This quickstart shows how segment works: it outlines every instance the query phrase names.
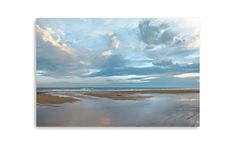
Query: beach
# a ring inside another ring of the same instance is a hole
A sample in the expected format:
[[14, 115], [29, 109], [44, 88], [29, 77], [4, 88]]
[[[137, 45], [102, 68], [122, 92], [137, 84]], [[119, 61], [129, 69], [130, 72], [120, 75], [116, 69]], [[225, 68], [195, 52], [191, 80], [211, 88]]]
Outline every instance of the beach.
[[[186, 90], [188, 89], [183, 90], [179, 89], [180, 90], [145, 90], [127, 91], [112, 91], [106, 92], [108, 91], [94, 92], [89, 92], [83, 93], [86, 95], [98, 97], [103, 97], [112, 99], [117, 100], [130, 100], [143, 99], [152, 97], [151, 93], [152, 94], [178, 94], [195, 93], [199, 93], [199, 90], [195, 89]], [[143, 95], [141, 94], [146, 94], [148, 95]]]
[[54, 96], [49, 94], [43, 93], [37, 93], [37, 104], [59, 104], [68, 103], [72, 103], [76, 101], [80, 101], [77, 99], [75, 99], [71, 97], [64, 97]]
[[171, 89], [169, 90], [130, 90], [108, 91], [104, 90], [100, 91], [83, 91], [79, 90], [67, 91], [59, 90], [61, 91], [52, 91], [48, 90], [44, 92], [37, 92], [37, 126], [199, 126], [199, 89]]

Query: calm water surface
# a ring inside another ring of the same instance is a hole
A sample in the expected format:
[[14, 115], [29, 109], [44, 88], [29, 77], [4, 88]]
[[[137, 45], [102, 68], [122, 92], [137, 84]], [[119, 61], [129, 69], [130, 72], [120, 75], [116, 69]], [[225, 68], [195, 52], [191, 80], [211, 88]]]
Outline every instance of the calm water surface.
[[[81, 100], [73, 103], [66, 103], [59, 105], [37, 105], [37, 125], [40, 126], [199, 126], [199, 93], [189, 94], [154, 94], [151, 98], [139, 100], [114, 100], [103, 98], [92, 97], [88, 96], [84, 96], [79, 92], [67, 92], [66, 95], [73, 96]], [[66, 92], [52, 92], [52, 94], [57, 95], [62, 95]]]

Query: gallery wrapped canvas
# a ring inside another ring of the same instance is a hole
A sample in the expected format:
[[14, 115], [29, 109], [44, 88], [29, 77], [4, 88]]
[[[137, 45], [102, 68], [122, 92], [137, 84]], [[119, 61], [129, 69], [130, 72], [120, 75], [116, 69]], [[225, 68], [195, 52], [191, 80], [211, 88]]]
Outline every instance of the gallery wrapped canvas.
[[200, 77], [199, 72], [200, 63], [199, 59], [200, 53], [200, 24], [199, 19], [195, 18], [38, 18], [35, 24], [36, 46], [36, 122], [37, 126], [121, 126], [188, 126], [192, 127], [199, 126], [199, 91], [199, 81]]

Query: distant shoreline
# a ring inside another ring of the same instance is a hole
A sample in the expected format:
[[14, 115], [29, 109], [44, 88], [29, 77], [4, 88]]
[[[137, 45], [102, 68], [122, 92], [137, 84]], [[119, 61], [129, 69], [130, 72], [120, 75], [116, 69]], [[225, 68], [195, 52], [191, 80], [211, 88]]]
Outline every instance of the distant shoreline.
[[97, 97], [108, 98], [116, 100], [130, 100], [143, 99], [152, 97], [152, 94], [179, 94], [194, 93], [198, 93], [200, 92], [199, 89], [191, 89], [186, 90], [143, 90], [125, 91], [108, 91], [92, 92], [94, 91], [89, 92], [85, 92], [84, 95], [87, 95]]
[[[198, 89], [167, 89], [163, 90], [131, 90], [123, 91], [125, 90], [115, 91], [108, 91], [104, 90], [100, 91], [77, 91], [83, 93], [83, 95], [87, 96], [91, 96], [101, 98], [106, 98], [116, 100], [133, 100], [146, 99], [152, 97], [153, 94], [179, 94], [194, 93], [198, 93], [201, 91]], [[53, 96], [49, 94], [46, 93], [51, 91], [49, 91], [49, 90], [45, 92], [37, 91], [37, 103], [40, 104], [53, 104], [72, 103], [78, 101], [80, 101], [70, 97], [65, 97]]]
[[126, 91], [120, 91], [118, 92], [125, 93], [136, 93], [147, 94], [145, 93], [149, 94], [151, 93], [153, 94], [157, 93], [158, 94], [175, 94], [190, 93], [198, 93], [201, 91], [198, 89], [158, 89], [156, 90], [142, 90]]
[[108, 88], [104, 87], [97, 87], [91, 88], [93, 87], [89, 88], [85, 87], [86, 88], [36, 88], [36, 91], [39, 92], [56, 91], [105, 91], [103, 92], [110, 91], [148, 91], [152, 90], [155, 91], [159, 91], [168, 90], [166, 91], [178, 90], [182, 91], [183, 90], [199, 90], [199, 88], [163, 88], [147, 87], [148, 88], [144, 87], [129, 88], [123, 87], [125, 88], [119, 87], [121, 88], [111, 87]]

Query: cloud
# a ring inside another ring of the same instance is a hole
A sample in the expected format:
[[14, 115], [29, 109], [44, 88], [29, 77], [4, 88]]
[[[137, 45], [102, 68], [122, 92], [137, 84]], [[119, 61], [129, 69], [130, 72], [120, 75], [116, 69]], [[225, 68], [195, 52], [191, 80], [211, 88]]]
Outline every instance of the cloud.
[[170, 60], [168, 59], [158, 58], [152, 61], [153, 66], [154, 65], [162, 67], [169, 66], [173, 65], [173, 62]]
[[72, 54], [73, 49], [68, 46], [61, 38], [58, 33], [55, 32], [52, 28], [48, 27], [41, 27], [38, 25], [36, 25], [36, 31], [40, 36], [41, 39], [45, 42], [50, 44], [60, 50], [69, 53], [67, 54]]
[[83, 65], [88, 65], [86, 66], [90, 65], [90, 62], [88, 62], [80, 60], [79, 63]]
[[41, 81], [41, 83], [46, 83], [51, 82], [55, 83], [62, 82], [81, 83], [93, 84], [106, 83], [125, 83], [134, 82], [136, 83], [141, 82], [145, 82], [145, 80], [147, 76], [129, 75], [125, 76], [109, 76], [103, 77], [105, 76], [90, 77], [86, 77], [74, 76], [61, 78], [59, 79], [51, 77], [40, 76], [37, 78], [43, 79], [41, 78], [45, 79], [46, 77], [46, 81]]
[[200, 34], [199, 21], [196, 19], [184, 19], [178, 18], [180, 19], [148, 19], [140, 21], [139, 26], [139, 39], [143, 42], [145, 46], [143, 51], [146, 56], [152, 60], [153, 65], [160, 66], [169, 66], [173, 64], [199, 63]]
[[89, 37], [96, 38], [97, 38], [105, 34], [105, 31], [103, 30], [96, 30], [94, 31], [89, 34], [91, 36]]
[[45, 75], [47, 73], [45, 71], [41, 70], [36, 70], [36, 75], [38, 76]]
[[[169, 66], [163, 67], [158, 66], [146, 67], [136, 68], [138, 67], [126, 67], [125, 64], [130, 62], [124, 59], [117, 58], [115, 59], [111, 59], [104, 64], [100, 69], [101, 69], [100, 71], [91, 75], [92, 76], [104, 76], [123, 75], [141, 75], [160, 74], [166, 74], [166, 75], [174, 73], [186, 73], [199, 72], [199, 64], [190, 64], [192, 65], [187, 64], [183, 65], [175, 64]], [[110, 62], [111, 61], [113, 62]]]
[[145, 43], [150, 46], [154, 45], [171, 44], [173, 42], [175, 35], [173, 32], [169, 31], [169, 25], [167, 23], [163, 23], [156, 25], [158, 26], [151, 25], [151, 21], [147, 20], [142, 22], [139, 25], [140, 34], [141, 40]]
[[188, 44], [185, 46], [189, 49], [199, 48], [200, 44], [200, 34], [199, 33], [195, 34], [192, 38], [192, 41]]
[[38, 80], [40, 80], [40, 84], [41, 86], [49, 83], [54, 83], [54, 85], [58, 85], [61, 86], [64, 82], [64, 84], [68, 83], [73, 86], [73, 84], [81, 85], [97, 85], [102, 84], [100, 85], [115, 84], [134, 83], [142, 83], [151, 81], [154, 79], [158, 79], [159, 77], [155, 75], [127, 75], [123, 76], [118, 75], [114, 76], [105, 76], [87, 77], [73, 76], [69, 77], [65, 77], [58, 79], [58, 78], [42, 76], [37, 76]]
[[72, 52], [74, 50], [65, 44], [58, 34], [52, 29], [48, 27], [39, 27], [37, 24], [36, 31], [36, 45], [37, 51], [36, 49], [37, 61], [36, 59], [37, 67], [37, 75], [42, 75], [54, 77], [63, 77], [69, 75], [80, 75], [88, 71], [87, 67], [90, 65], [89, 61], [88, 61], [81, 56]]
[[114, 48], [119, 48], [120, 44], [120, 42], [117, 38], [113, 32], [111, 32], [107, 35], [109, 35], [112, 45]]
[[129, 67], [138, 68], [142, 68], [153, 67], [154, 66], [153, 63], [147, 60], [142, 60], [138, 61], [131, 61], [125, 66]]
[[148, 20], [144, 20], [139, 23], [139, 32], [140, 32], [139, 36], [141, 40], [142, 41], [146, 44], [146, 48], [152, 48], [158, 46], [162, 48], [164, 48], [176, 46], [188, 48], [192, 49], [193, 48], [199, 48], [199, 39], [200, 41], [199, 34], [199, 24], [198, 20], [194, 19], [177, 19], [174, 21], [163, 19], [150, 19]]
[[186, 19], [164, 19], [111, 19], [107, 20], [103, 19], [88, 19], [85, 21], [80, 21], [77, 19], [60, 19], [60, 24], [53, 19], [41, 19], [37, 21], [36, 28], [36, 34], [37, 78], [40, 77], [40, 81], [58, 82], [60, 86], [59, 82], [72, 83], [77, 82], [86, 86], [91, 85], [96, 82], [96, 85], [108, 84], [113, 87], [119, 82], [119, 86], [130, 86], [134, 83], [139, 83], [140, 86], [145, 85], [154, 85], [159, 86], [160, 84], [185, 83], [191, 85], [193, 84], [192, 79], [197, 80], [199, 77], [193, 77], [193, 73], [199, 73], [199, 45], [200, 35], [198, 26], [192, 20]]
[[181, 74], [175, 75], [172, 77], [181, 78], [188, 78], [199, 77], [200, 76], [199, 73], [185, 73]]
[[147, 79], [146, 78], [145, 80], [146, 76], [132, 75], [126, 75], [124, 76], [113, 76], [103, 77], [108, 81], [112, 81], [114, 83], [137, 83], [146, 82]]
[[112, 55], [112, 51], [111, 50], [107, 50], [103, 52], [102, 51], [101, 56], [111, 56]]
[[133, 87], [134, 85], [137, 87], [185, 87], [194, 88], [199, 87], [199, 78], [196, 77], [192, 78], [181, 78], [181, 79], [170, 76], [172, 75], [158, 74], [155, 74], [151, 75], [126, 75], [122, 76], [118, 75], [114, 76], [107, 76], [85, 77], [79, 77], [77, 76], [73, 77], [69, 77], [57, 79], [56, 78], [40, 76], [36, 77], [39, 79], [43, 79], [36, 85], [43, 87], [47, 86], [54, 87], [84, 87], [89, 86], [98, 87], [96, 86], [103, 87], [111, 86], [114, 87]]

